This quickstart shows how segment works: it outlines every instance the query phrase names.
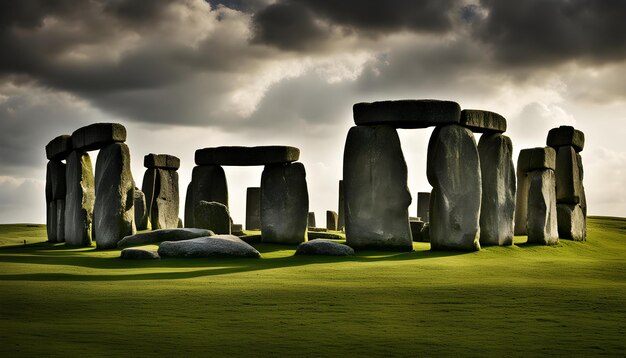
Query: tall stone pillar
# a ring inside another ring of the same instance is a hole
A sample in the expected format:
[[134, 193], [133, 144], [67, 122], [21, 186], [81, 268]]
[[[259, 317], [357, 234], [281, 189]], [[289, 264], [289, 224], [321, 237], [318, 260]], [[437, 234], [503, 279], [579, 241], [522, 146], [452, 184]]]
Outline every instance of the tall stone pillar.
[[180, 159], [174, 156], [165, 154], [156, 154], [150, 153], [144, 157], [144, 167], [147, 168], [143, 178], [142, 190], [146, 197], [146, 213], [147, 217], [140, 223], [139, 229], [146, 229], [148, 225], [153, 229], [169, 229], [178, 227], [179, 216], [179, 183], [177, 170], [180, 166]]
[[[195, 206], [199, 204], [200, 201], [217, 202], [222, 204], [228, 207], [228, 190], [226, 178], [223, 168], [219, 165], [199, 165], [194, 167], [192, 173], [192, 190], [191, 197], [194, 199], [190, 209], [195, 210]], [[188, 227], [195, 227], [193, 224]]]
[[246, 194], [246, 230], [260, 230], [261, 228], [260, 210], [261, 202], [261, 187], [248, 187]]
[[555, 149], [549, 148], [533, 148], [530, 154], [530, 161], [528, 165], [529, 190], [528, 193], [528, 219], [527, 223], [528, 237], [528, 242], [546, 245], [552, 245], [557, 244], [559, 239], [558, 234], [556, 200], [555, 177], [554, 172], [556, 157]]
[[93, 215], [95, 195], [95, 186], [92, 165], [90, 157], [87, 153], [75, 150], [70, 153], [66, 161], [66, 188], [65, 211], [65, 240], [67, 244], [78, 246], [90, 246], [92, 243], [92, 235]]
[[345, 226], [345, 210], [344, 189], [343, 180], [339, 180], [338, 195], [339, 195], [338, 200], [338, 215], [337, 230], [342, 231], [340, 230], [344, 230]]
[[429, 216], [430, 196], [430, 192], [418, 192], [417, 201], [418, 199], [417, 206], [417, 215], [421, 220], [423, 222], [429, 222]]

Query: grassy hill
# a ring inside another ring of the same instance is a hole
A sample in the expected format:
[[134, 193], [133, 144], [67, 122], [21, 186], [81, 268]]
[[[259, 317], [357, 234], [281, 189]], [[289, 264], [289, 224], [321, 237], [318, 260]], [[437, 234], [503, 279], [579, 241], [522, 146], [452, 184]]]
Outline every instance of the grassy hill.
[[0, 249], [0, 356], [136, 356], [157, 355], [180, 356], [198, 355], [211, 356], [361, 356], [486, 355], [507, 356], [564, 355], [577, 356], [604, 355], [623, 356], [626, 351], [626, 219], [598, 217], [589, 219], [589, 241], [581, 243], [562, 240], [557, 247], [528, 246], [520, 236], [513, 247], [490, 247], [474, 253], [430, 252], [428, 244], [416, 243], [412, 253], [360, 252], [353, 258], [292, 257], [295, 247], [263, 244], [257, 246], [264, 259], [167, 259], [145, 262], [119, 260], [119, 251], [97, 251], [92, 248], [70, 249], [61, 244], [36, 243], [45, 240], [45, 226], [0, 225], [0, 245], [11, 245]]

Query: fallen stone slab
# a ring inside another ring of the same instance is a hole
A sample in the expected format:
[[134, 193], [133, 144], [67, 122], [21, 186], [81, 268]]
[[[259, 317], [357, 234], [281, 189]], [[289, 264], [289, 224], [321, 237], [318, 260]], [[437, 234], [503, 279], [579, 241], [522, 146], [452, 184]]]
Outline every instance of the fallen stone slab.
[[84, 246], [90, 246], [92, 243], [92, 235], [93, 215], [95, 196], [95, 186], [91, 160], [89, 155], [83, 152], [73, 151], [68, 155], [66, 162], [66, 181], [65, 218], [65, 240], [67, 245]]
[[223, 204], [216, 202], [201, 201], [194, 207], [194, 223], [197, 228], [206, 229], [210, 230], [217, 234], [231, 234], [231, 228], [232, 222], [228, 208]]
[[121, 251], [121, 256], [120, 254], [121, 259], [138, 260], [148, 260], [161, 259], [157, 251], [151, 250], [140, 249], [132, 248], [126, 248]]
[[78, 129], [72, 133], [71, 139], [73, 148], [77, 150], [85, 151], [102, 149], [110, 144], [118, 142], [125, 142], [127, 136], [126, 129], [123, 125], [116, 123], [96, 123]]
[[180, 159], [176, 156], [165, 154], [157, 154], [151, 153], [144, 156], [144, 168], [155, 168], [175, 170], [179, 169], [180, 165]]
[[204, 229], [188, 228], [178, 228], [174, 229], [163, 229], [139, 233], [125, 237], [117, 243], [118, 248], [121, 248], [131, 246], [136, 246], [159, 243], [163, 241], [179, 241], [202, 237], [214, 236], [215, 235], [212, 231]]
[[381, 101], [369, 103], [358, 103], [353, 106], [354, 123], [358, 125], [386, 125], [397, 128], [424, 128], [432, 126], [437, 126], [449, 124], [459, 123], [461, 111], [459, 104], [451, 101], [431, 100], [398, 100], [394, 101]]
[[354, 250], [350, 246], [338, 243], [330, 240], [322, 239], [315, 240], [306, 242], [299, 244], [296, 250], [295, 255], [311, 255], [334, 256], [354, 256], [355, 254]]
[[99, 249], [109, 249], [117, 247], [117, 242], [123, 238], [136, 232], [134, 202], [134, 192], [135, 184], [131, 173], [130, 154], [128, 146], [124, 143], [113, 143], [100, 150], [97, 158], [95, 176], [95, 195], [93, 236]]
[[557, 245], [559, 240], [556, 201], [554, 170], [538, 170], [528, 173], [530, 182], [528, 201], [528, 219], [527, 223], [528, 237], [528, 243], [533, 243], [545, 245]]
[[461, 115], [460, 124], [474, 132], [479, 133], [486, 133], [495, 132], [502, 133], [506, 132], [507, 127], [507, 123], [505, 118], [499, 114], [493, 112], [481, 110], [467, 109], [461, 111]]
[[579, 204], [557, 204], [558, 233], [560, 238], [577, 241], [586, 241], [586, 222], [584, 214]]
[[158, 254], [162, 257], [182, 257], [186, 258], [201, 257], [232, 257], [255, 258], [260, 258], [260, 254], [255, 248], [233, 235], [217, 235], [209, 237], [203, 237], [194, 239], [172, 242], [174, 241], [165, 241], [159, 245]]
[[262, 238], [261, 234], [253, 234], [249, 235], [246, 235], [238, 237], [243, 241], [249, 244], [255, 244], [260, 243], [262, 242]]
[[69, 153], [73, 150], [71, 136], [69, 135], [61, 135], [51, 140], [45, 147], [47, 159], [52, 160], [65, 160]]
[[355, 126], [350, 129], [345, 143], [343, 173], [345, 208], [345, 224], [347, 244], [355, 249], [370, 248], [405, 251], [411, 251], [413, 247], [409, 221], [408, 208], [412, 200], [407, 185], [407, 168], [396, 129], [389, 126]]
[[478, 151], [474, 136], [470, 130], [459, 125], [454, 124], [435, 128], [428, 144], [427, 167], [427, 178], [433, 189], [431, 195], [431, 203], [429, 213], [431, 250], [458, 250], [469, 251], [480, 250], [479, 237], [480, 233], [479, 220], [481, 208], [482, 190], [481, 172]]
[[556, 199], [558, 204], [577, 204], [581, 202], [582, 194], [582, 173], [578, 172], [582, 168], [582, 164], [578, 162], [577, 154], [573, 146], [565, 146], [557, 148], [556, 167], [555, 171], [556, 181]]
[[235, 166], [252, 166], [274, 164], [288, 163], [298, 161], [301, 152], [298, 148], [287, 146], [264, 146], [252, 147], [230, 146], [224, 147], [213, 147], [196, 150], [195, 155], [195, 161], [197, 165], [212, 165]]
[[585, 141], [584, 133], [570, 126], [560, 126], [560, 127], [551, 129], [548, 133], [546, 144], [550, 147], [557, 148], [563, 146], [570, 146], [574, 147], [575, 151], [578, 152], [582, 151], [584, 147]]
[[308, 234], [308, 239], [309, 241], [313, 240], [322, 239], [339, 240], [343, 240], [346, 238], [341, 235], [332, 233], [325, 232], [321, 232], [309, 231]]
[[484, 133], [479, 141], [478, 148], [480, 160], [482, 187], [480, 222], [480, 245], [496, 245], [504, 246], [513, 244], [514, 230], [514, 217], [516, 194], [516, 180], [512, 157], [513, 147], [510, 138], [499, 133]]

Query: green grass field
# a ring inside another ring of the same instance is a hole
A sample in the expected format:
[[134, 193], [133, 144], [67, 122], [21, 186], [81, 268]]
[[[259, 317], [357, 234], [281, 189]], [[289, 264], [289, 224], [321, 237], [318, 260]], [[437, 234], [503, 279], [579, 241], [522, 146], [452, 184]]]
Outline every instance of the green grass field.
[[414, 253], [360, 252], [353, 258], [293, 257], [294, 247], [256, 244], [264, 259], [164, 259], [157, 261], [121, 261], [118, 251], [97, 251], [92, 248], [68, 249], [62, 244], [45, 244], [45, 226], [0, 225], [0, 295], [0, 356], [188, 356], [192, 355], [215, 356], [473, 356], [478, 355], [505, 356], [566, 355], [571, 356], [626, 355], [626, 219], [589, 218], [588, 242], [563, 241], [556, 247], [526, 246], [521, 236], [513, 247], [490, 247], [474, 253], [430, 252], [428, 244], [416, 243]]

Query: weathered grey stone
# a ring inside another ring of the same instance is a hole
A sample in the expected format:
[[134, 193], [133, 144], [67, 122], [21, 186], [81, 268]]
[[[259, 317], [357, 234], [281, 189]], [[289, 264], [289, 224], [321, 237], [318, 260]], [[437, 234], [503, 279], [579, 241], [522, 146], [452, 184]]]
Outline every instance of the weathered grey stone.
[[260, 212], [261, 200], [261, 191], [260, 187], [248, 187], [246, 194], [246, 223], [245, 225], [247, 230], [260, 230], [261, 228]]
[[429, 222], [429, 213], [430, 199], [431, 193], [429, 192], [418, 192], [417, 199], [418, 199], [417, 204], [417, 214], [420, 219], [425, 222]]
[[95, 187], [91, 160], [88, 154], [83, 152], [73, 151], [67, 156], [66, 167], [66, 182], [65, 221], [65, 240], [67, 244], [79, 246], [90, 246], [92, 243], [92, 234], [93, 216], [95, 193]]
[[191, 181], [187, 187], [186, 195], [185, 200], [184, 226], [184, 227], [189, 228], [194, 228], [193, 215], [193, 208], [194, 204], [193, 197], [193, 185]]
[[150, 153], [144, 157], [144, 167], [149, 168], [157, 168], [164, 169], [177, 170], [180, 166], [180, 159], [172, 155], [162, 154], [158, 154]]
[[565, 146], [557, 148], [556, 168], [555, 172], [556, 182], [556, 197], [557, 203], [570, 204], [576, 204], [580, 203], [582, 195], [582, 176], [579, 172], [580, 168], [578, 161], [577, 154], [572, 146]]
[[337, 213], [333, 211], [327, 210], [326, 213], [326, 229], [334, 231], [338, 230], [338, 215]]
[[540, 170], [549, 169], [554, 170], [556, 167], [556, 152], [553, 148], [547, 147], [539, 147], [537, 148], [532, 148], [529, 153], [530, 155], [528, 164], [526, 166], [528, 172], [535, 170]]
[[385, 125], [397, 128], [423, 128], [448, 124], [459, 123], [461, 110], [459, 105], [455, 102], [435, 100], [399, 100], [397, 101], [383, 101], [368, 103], [358, 103], [353, 106], [353, 113], [355, 124], [360, 125]]
[[136, 230], [134, 218], [134, 192], [135, 184], [132, 176], [130, 162], [130, 153], [127, 145], [123, 143], [113, 143], [101, 149], [97, 157], [95, 181], [95, 196], [93, 236], [99, 249], [109, 249], [117, 247], [117, 242], [126, 236], [134, 234]]
[[52, 243], [57, 242], [57, 236], [58, 232], [57, 225], [57, 204], [54, 200], [47, 203], [46, 219], [46, 227], [48, 242]]
[[310, 241], [299, 244], [296, 250], [295, 255], [312, 255], [335, 256], [354, 256], [355, 252], [350, 246], [338, 243], [330, 240], [322, 239], [318, 239], [316, 240]]
[[584, 214], [579, 204], [557, 204], [558, 233], [560, 238], [578, 241], [586, 241], [586, 222]]
[[247, 147], [228, 146], [226, 147], [217, 147], [200, 149], [195, 152], [195, 161], [197, 165], [255, 166], [260, 165], [277, 164], [294, 162], [299, 159], [300, 151], [298, 148], [286, 146], [269, 146]]
[[338, 204], [338, 217], [337, 230], [341, 231], [344, 230], [345, 226], [345, 210], [344, 189], [343, 180], [339, 180]]
[[166, 241], [159, 246], [158, 252], [161, 257], [234, 257], [259, 258], [260, 254], [257, 250], [237, 237], [232, 235], [216, 235], [211, 237], [204, 237], [176, 242]]
[[45, 147], [47, 159], [52, 160], [62, 160], [66, 159], [67, 155], [72, 151], [72, 145], [71, 136], [67, 135], [61, 135], [51, 140]]
[[474, 132], [481, 133], [489, 133], [493, 132], [504, 133], [507, 128], [507, 123], [505, 118], [499, 114], [493, 112], [481, 110], [466, 109], [461, 111], [461, 115], [460, 124]]
[[124, 126], [117, 123], [96, 123], [78, 129], [72, 133], [71, 139], [74, 150], [87, 151], [101, 149], [113, 143], [126, 141], [127, 134]]
[[163, 229], [140, 233], [133, 235], [124, 237], [123, 239], [118, 242], [118, 248], [158, 243], [164, 241], [179, 241], [202, 237], [212, 236], [215, 235], [211, 230], [190, 228], [179, 228], [175, 229]]
[[554, 170], [545, 169], [547, 170], [539, 170], [528, 173], [530, 182], [528, 201], [528, 242], [546, 245], [554, 245], [558, 243], [558, 234], [555, 183]]
[[410, 225], [413, 241], [418, 242], [422, 242], [421, 234], [422, 228], [423, 228], [425, 224], [423, 221], [419, 220], [410, 220]]
[[201, 201], [194, 207], [194, 222], [196, 227], [199, 228], [212, 230], [215, 234], [231, 234], [231, 220], [228, 208], [223, 204], [216, 202]]
[[307, 218], [309, 206], [309, 200], [305, 169], [302, 163], [297, 162], [288, 164], [274, 164], [265, 166], [261, 177], [261, 226], [263, 242], [291, 244], [296, 244], [307, 240]]
[[573, 146], [576, 152], [579, 152], [583, 150], [585, 141], [584, 133], [569, 126], [560, 126], [560, 127], [551, 129], [548, 134], [547, 139], [547, 145], [551, 147], [556, 148], [563, 146]]
[[154, 202], [155, 198], [156, 181], [157, 173], [157, 168], [150, 168], [145, 171], [143, 178], [141, 190], [144, 194], [146, 203], [146, 222], [141, 224], [143, 229], [151, 228], [150, 229], [154, 228], [151, 222], [151, 218], [152, 206]]
[[514, 233], [514, 219], [516, 187], [515, 174], [512, 158], [513, 147], [510, 138], [499, 133], [487, 133], [482, 135], [478, 145], [481, 171], [482, 191], [480, 222], [480, 245], [512, 245]]
[[309, 241], [319, 239], [341, 240], [343, 240], [346, 238], [341, 235], [333, 233], [325, 232], [312, 231], [308, 231], [308, 239]]
[[584, 216], [586, 220], [587, 214], [587, 206], [585, 190], [583, 182], [584, 176], [584, 172], [582, 159], [581, 155], [577, 152], [576, 158], [578, 167], [578, 171], [580, 176], [581, 188], [581, 192], [580, 205], [584, 215]]
[[459, 125], [447, 125], [435, 129], [429, 141], [427, 161], [427, 175], [429, 183], [433, 186], [429, 213], [431, 250], [446, 249], [470, 251], [475, 250], [480, 250], [479, 237], [480, 233], [479, 222], [481, 208], [482, 188], [480, 165], [477, 147], [473, 134], [470, 130]]
[[310, 212], [308, 213], [307, 222], [307, 227], [311, 228], [315, 228], [316, 226], [315, 214], [314, 212]]
[[46, 185], [49, 186], [48, 192], [49, 196], [48, 201], [52, 200], [65, 199], [66, 193], [66, 165], [58, 160], [52, 160], [47, 163], [46, 178]]
[[136, 259], [143, 260], [149, 260], [160, 259], [160, 257], [156, 251], [152, 250], [139, 249], [133, 248], [126, 248], [121, 251], [121, 259], [128, 259], [132, 260]]
[[528, 167], [532, 153], [532, 149], [525, 149], [520, 151], [518, 158], [516, 172], [517, 185], [514, 230], [514, 235], [520, 236], [527, 235], [527, 224], [528, 202], [528, 194], [530, 183], [528, 175]]
[[150, 221], [152, 229], [165, 229], [178, 227], [179, 201], [179, 195], [178, 174], [175, 170], [160, 169], [156, 169], [156, 177], [153, 201], [150, 207]]
[[56, 242], [65, 242], [65, 200], [56, 200], [56, 223], [57, 227]]
[[344, 153], [343, 178], [344, 183], [346, 236], [348, 245], [356, 249], [365, 248], [380, 248], [407, 251], [412, 251], [412, 239], [409, 223], [408, 208], [412, 199], [407, 187], [407, 168], [396, 129], [389, 126], [357, 126], [350, 129], [347, 136]]
[[[194, 212], [195, 208], [200, 201], [215, 202], [221, 203], [228, 207], [228, 190], [225, 172], [221, 166], [214, 165], [212, 166], [195, 166], [192, 172], [192, 191], [193, 205], [190, 206]], [[195, 228], [196, 224], [195, 222], [191, 226]], [[190, 216], [195, 218], [195, 213]]]
[[135, 187], [134, 194], [134, 217], [137, 230], [146, 230], [148, 227], [148, 215], [145, 195], [142, 191]]
[[430, 242], [430, 223], [428, 222], [426, 222], [422, 228], [420, 232], [420, 242]]

